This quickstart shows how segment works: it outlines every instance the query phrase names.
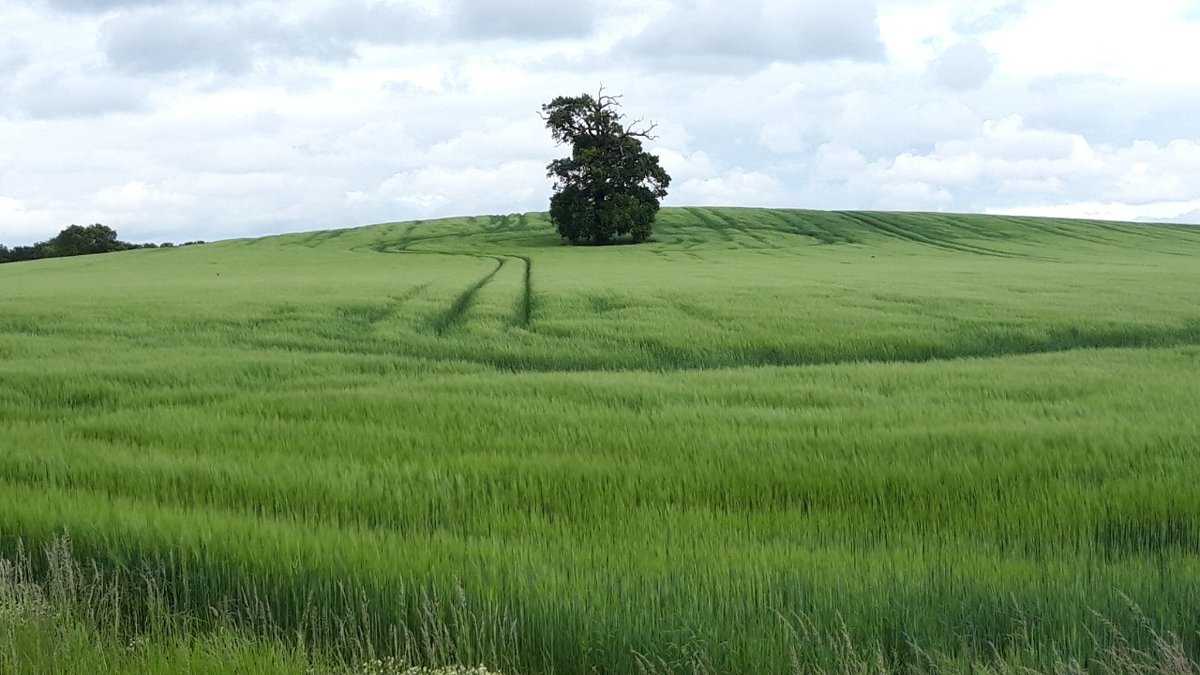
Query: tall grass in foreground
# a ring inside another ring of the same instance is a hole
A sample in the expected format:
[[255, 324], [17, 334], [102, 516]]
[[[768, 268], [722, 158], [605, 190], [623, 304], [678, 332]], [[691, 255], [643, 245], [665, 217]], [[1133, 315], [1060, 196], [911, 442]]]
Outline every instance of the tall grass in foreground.
[[[46, 547], [43, 561], [22, 550], [14, 557], [0, 559], [0, 673], [214, 673], [324, 675], [502, 675], [485, 665], [417, 665], [453, 661], [457, 656], [455, 629], [437, 598], [427, 598], [421, 632], [396, 632], [404, 637], [386, 646], [347, 639], [334, 659], [329, 652], [313, 652], [300, 633], [290, 636], [263, 614], [264, 602], [248, 594], [201, 617], [175, 612], [159, 588], [160, 580], [148, 569], [137, 575], [106, 572], [77, 560], [65, 535]], [[933, 652], [911, 645], [918, 658], [902, 670], [914, 673], [1058, 673], [1069, 675], [1098, 672], [1125, 675], [1189, 675], [1200, 670], [1200, 664], [1189, 656], [1177, 635], [1158, 633], [1132, 602], [1127, 611], [1152, 638], [1149, 648], [1140, 650], [1113, 622], [1102, 621], [1106, 631], [1093, 637], [1101, 648], [1095, 658], [1084, 661], [1060, 657], [1044, 672], [1020, 664], [1026, 659], [1034, 662], [1039, 646], [1022, 623], [1012, 640], [1017, 651], [971, 655]], [[778, 617], [789, 634], [790, 674], [819, 672], [804, 656], [818, 650], [833, 655], [824, 673], [879, 675], [898, 672], [883, 646], [856, 643], [847, 630], [828, 632], [802, 615]], [[645, 675], [712, 675], [718, 672], [704, 642], [683, 642], [673, 658], [636, 653], [637, 671]], [[244, 616], [259, 615], [258, 625], [247, 626]], [[360, 607], [359, 620], [369, 620], [370, 607]], [[450, 599], [451, 617], [463, 610]]]
[[14, 556], [0, 559], [0, 673], [293, 673], [311, 675], [490, 675], [487, 667], [457, 665], [459, 637], [452, 635], [443, 610], [448, 608], [450, 617], [463, 610], [451, 600], [426, 597], [422, 622], [415, 633], [403, 628], [389, 645], [377, 645], [356, 639], [361, 635], [351, 624], [357, 620], [368, 621], [366, 605], [356, 617], [336, 618], [311, 616], [311, 622], [332, 621], [344, 637], [336, 652], [313, 653], [302, 629], [291, 635], [271, 620], [269, 608], [250, 592], [201, 613], [179, 612], [161, 586], [164, 578], [149, 568], [136, 572], [108, 571], [75, 558], [69, 537], [63, 536], [48, 544], [41, 559], [21, 549]]

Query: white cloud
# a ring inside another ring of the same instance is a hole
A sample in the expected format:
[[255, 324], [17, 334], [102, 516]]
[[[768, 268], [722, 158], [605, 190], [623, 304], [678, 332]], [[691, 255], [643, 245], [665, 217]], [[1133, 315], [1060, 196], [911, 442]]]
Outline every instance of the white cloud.
[[956, 30], [967, 35], [975, 35], [994, 32], [1010, 26], [1025, 16], [1028, 10], [1028, 2], [1024, 0], [979, 0], [969, 3], [956, 3], [953, 9], [955, 14], [953, 22]]
[[1179, 139], [1162, 146], [1149, 141], [1137, 141], [1129, 146], [1116, 150], [1104, 158], [1112, 166], [1113, 184], [1112, 198], [1136, 204], [1178, 201], [1185, 201], [1197, 196], [1197, 188], [1200, 184], [1200, 141]]
[[[875, 190], [880, 208], [908, 208], [915, 200], [926, 199], [930, 207], [951, 205], [960, 210], [990, 210], [1013, 208], [1077, 214], [1090, 217], [1100, 212], [1138, 217], [1175, 217], [1191, 209], [1180, 207], [1195, 198], [1195, 186], [1200, 184], [1200, 142], [1182, 139], [1163, 145], [1141, 140], [1122, 147], [1093, 146], [1081, 136], [1026, 127], [1020, 118], [1015, 116], [985, 123], [976, 137], [941, 142], [928, 154], [903, 154], [893, 158], [877, 160], [861, 171], [851, 170], [847, 178], [865, 191]], [[1030, 197], [1042, 200], [1035, 208], [1024, 205]]]
[[857, 149], [836, 143], [825, 143], [818, 149], [816, 166], [824, 173], [835, 175], [846, 175], [866, 168], [867, 164], [866, 158]]
[[891, 210], [935, 210], [944, 208], [952, 204], [954, 200], [950, 192], [945, 186], [921, 181], [895, 181], [880, 184], [877, 189], [876, 204], [883, 208]]
[[10, 245], [28, 245], [37, 240], [44, 240], [53, 234], [42, 236], [45, 232], [43, 224], [45, 219], [51, 216], [51, 212], [44, 209], [30, 208], [21, 200], [0, 194], [0, 243]]
[[495, 166], [514, 159], [540, 162], [543, 166], [554, 156], [568, 153], [567, 149], [557, 148], [544, 128], [542, 120], [536, 116], [530, 115], [522, 119], [511, 120], [502, 118], [482, 119], [478, 128], [468, 129], [448, 139], [438, 142], [429, 149], [424, 158], [429, 164], [447, 167], [461, 167], [482, 162]]
[[787, 191], [778, 179], [766, 173], [735, 168], [720, 175], [707, 178], [695, 178], [683, 181], [675, 186], [669, 203], [705, 206], [782, 206], [788, 202]]
[[1200, 224], [1200, 199], [1181, 202], [1163, 202], [1146, 205], [1132, 205], [1119, 202], [1077, 202], [1069, 204], [1039, 204], [985, 209], [985, 213], [1010, 215], [1128, 221], [1178, 223], [1183, 224]]
[[160, 212], [193, 206], [195, 202], [195, 196], [186, 193], [169, 191], [158, 185], [151, 185], [141, 181], [132, 181], [122, 185], [103, 188], [96, 192], [94, 202], [97, 207], [111, 213], [137, 213], [145, 211]]
[[702, 151], [689, 152], [685, 150], [677, 150], [667, 147], [657, 147], [650, 149], [652, 153], [658, 156], [663, 167], [676, 181], [693, 179], [710, 178], [716, 175], [717, 169], [709, 155]]
[[531, 161], [505, 162], [495, 167], [450, 168], [435, 166], [397, 173], [386, 180], [370, 193], [360, 191], [348, 193], [347, 202], [358, 205], [385, 203], [399, 205], [409, 212], [424, 217], [477, 214], [486, 211], [505, 213], [530, 210], [529, 205], [549, 198], [549, 184], [543, 164]]
[[1094, 3], [1077, 0], [1040, 0], [1031, 3], [1026, 16], [1001, 33], [989, 38], [989, 46], [1004, 53], [1001, 66], [1009, 75], [1037, 76], [1098, 73], [1137, 81], [1179, 85], [1200, 83], [1200, 73], [1192, 66], [1200, 57], [1200, 24], [1181, 20], [1190, 4], [1187, 0], [1144, 0], [1134, 3]]
[[669, 197], [666, 201], [667, 205], [738, 206], [776, 206], [787, 205], [788, 191], [778, 179], [764, 172], [748, 170], [741, 167], [720, 168], [705, 151], [692, 151], [667, 147], [653, 147], [649, 150], [659, 156], [663, 168], [671, 175], [673, 180]]

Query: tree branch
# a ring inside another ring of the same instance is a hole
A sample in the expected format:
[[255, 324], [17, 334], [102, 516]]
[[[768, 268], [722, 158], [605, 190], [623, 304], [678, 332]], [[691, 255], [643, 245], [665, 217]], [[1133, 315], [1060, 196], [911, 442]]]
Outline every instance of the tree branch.
[[624, 135], [628, 137], [642, 138], [648, 140], [658, 140], [658, 137], [652, 133], [659, 125], [654, 122], [650, 122], [648, 127], [644, 129], [637, 129], [638, 126], [646, 123], [644, 118], [639, 118], [629, 125], [624, 130]]

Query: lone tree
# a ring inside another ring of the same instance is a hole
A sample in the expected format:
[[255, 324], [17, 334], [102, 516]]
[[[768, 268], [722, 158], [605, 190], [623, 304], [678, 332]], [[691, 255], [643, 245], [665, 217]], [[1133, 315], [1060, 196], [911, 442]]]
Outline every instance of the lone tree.
[[645, 125], [641, 119], [626, 125], [620, 109], [620, 97], [605, 95], [602, 89], [596, 97], [586, 94], [574, 97], [559, 97], [542, 107], [542, 117], [558, 144], [572, 144], [571, 156], [553, 161], [547, 166], [548, 176], [555, 179], [554, 194], [551, 199], [550, 216], [560, 235], [574, 243], [586, 242], [605, 244], [627, 234], [637, 243], [646, 240], [671, 178], [661, 166], [658, 157], [643, 150], [642, 140], [653, 140], [654, 124]]

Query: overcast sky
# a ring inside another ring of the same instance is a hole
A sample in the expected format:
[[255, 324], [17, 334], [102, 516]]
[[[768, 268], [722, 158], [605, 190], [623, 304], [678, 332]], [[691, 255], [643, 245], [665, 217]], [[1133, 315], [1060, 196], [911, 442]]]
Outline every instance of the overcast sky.
[[625, 112], [659, 122], [659, 139], [650, 145], [674, 178], [666, 205], [724, 205], [1041, 214], [1200, 223], [1200, 0], [568, 0], [0, 0], [0, 244], [25, 244], [51, 237], [68, 224], [105, 223], [131, 241], [212, 239], [443, 216], [546, 210], [550, 189], [544, 165], [560, 154], [536, 113], [555, 95], [607, 90], [624, 95]]

